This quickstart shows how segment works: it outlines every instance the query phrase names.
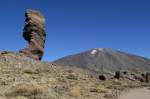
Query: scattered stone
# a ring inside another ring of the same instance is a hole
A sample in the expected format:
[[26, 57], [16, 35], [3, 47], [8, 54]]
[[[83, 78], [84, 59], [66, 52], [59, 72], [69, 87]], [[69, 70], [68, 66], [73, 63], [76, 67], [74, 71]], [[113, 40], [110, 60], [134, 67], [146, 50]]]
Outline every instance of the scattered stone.
[[106, 80], [106, 79], [105, 75], [99, 75], [99, 79], [102, 80]]
[[123, 71], [122, 73], [125, 75], [129, 74], [128, 73], [128, 71]]
[[143, 77], [147, 76], [143, 73], [140, 75]]
[[145, 78], [141, 77], [143, 76], [136, 75], [135, 74], [134, 79], [141, 82], [145, 82]]
[[115, 72], [115, 74], [114, 78], [119, 79], [120, 79], [121, 76], [119, 75], [121, 74], [120, 71], [116, 71], [118, 72]]
[[148, 72], [146, 72], [146, 82], [149, 83], [150, 81], [150, 73]]

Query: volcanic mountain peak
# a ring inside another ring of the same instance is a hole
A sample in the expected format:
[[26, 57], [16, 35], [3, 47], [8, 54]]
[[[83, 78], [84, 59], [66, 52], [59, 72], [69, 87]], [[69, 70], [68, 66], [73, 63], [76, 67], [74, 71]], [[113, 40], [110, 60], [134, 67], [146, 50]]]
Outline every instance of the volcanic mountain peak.
[[150, 59], [149, 59], [139, 56], [132, 54], [131, 54], [117, 50], [112, 49], [108, 48], [95, 48], [84, 52], [72, 55], [64, 57], [53, 62], [55, 63], [64, 66], [73, 66], [86, 69], [93, 71], [99, 72], [103, 70], [107, 71], [112, 72], [120, 70], [127, 70], [134, 71], [132, 70], [138, 71], [136, 70], [145, 71], [150, 70]]
[[93, 55], [97, 54], [99, 52], [105, 50], [102, 48], [94, 48], [96, 49], [92, 49], [90, 53]]
[[109, 48], [94, 48], [86, 52], [89, 53], [92, 55], [96, 55], [104, 53], [113, 53], [120, 52], [120, 51]]

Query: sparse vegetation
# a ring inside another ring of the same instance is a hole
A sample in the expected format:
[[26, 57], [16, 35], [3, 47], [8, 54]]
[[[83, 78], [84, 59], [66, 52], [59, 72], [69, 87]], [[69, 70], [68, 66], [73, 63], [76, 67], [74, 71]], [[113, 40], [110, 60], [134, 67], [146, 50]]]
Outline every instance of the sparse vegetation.
[[112, 81], [113, 85], [117, 85], [120, 86], [124, 83], [121, 81], [116, 79]]
[[103, 93], [107, 93], [107, 92], [106, 88], [102, 85], [98, 84], [100, 85], [98, 85], [91, 89], [91, 92]]
[[32, 69], [26, 69], [25, 68], [24, 73], [29, 74], [33, 74], [34, 73]]
[[9, 55], [5, 54], [5, 58], [0, 56], [0, 86], [0, 99], [98, 99], [94, 97], [96, 97], [100, 95], [101, 94], [106, 97], [108, 97], [111, 99], [112, 96], [110, 95], [115, 88], [117, 88], [117, 90], [123, 90], [128, 86], [132, 87], [134, 85], [138, 85], [138, 82], [132, 81], [131, 81], [127, 79], [114, 80], [114, 79], [102, 81], [97, 77], [91, 73], [84, 70], [83, 69], [58, 66], [56, 65], [52, 65], [51, 63], [39, 62], [38, 62], [19, 54], [9, 53]]
[[27, 97], [33, 97], [40, 96], [44, 95], [44, 93], [46, 89], [46, 88], [39, 85], [34, 84], [30, 83], [21, 83], [16, 85], [15, 85], [12, 87], [10, 92], [6, 93], [6, 96], [10, 96], [15, 97], [20, 96], [24, 97], [22, 96]]
[[105, 94], [104, 97], [107, 98], [111, 98], [112, 99], [113, 97], [113, 95], [109, 93], [107, 94]]
[[72, 73], [70, 74], [69, 75], [68, 73], [67, 78], [73, 80], [78, 80], [78, 79], [77, 75], [76, 75]]

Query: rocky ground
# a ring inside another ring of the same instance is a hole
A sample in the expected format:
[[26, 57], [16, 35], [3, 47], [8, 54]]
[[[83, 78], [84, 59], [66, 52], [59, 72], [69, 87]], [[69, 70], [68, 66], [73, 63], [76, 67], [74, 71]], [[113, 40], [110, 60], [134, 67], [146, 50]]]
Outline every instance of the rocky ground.
[[20, 54], [7, 52], [1, 52], [0, 55], [0, 99], [108, 99], [112, 99], [112, 98], [117, 96], [120, 91], [126, 89], [124, 88], [131, 87], [139, 86], [142, 84], [141, 83], [137, 81], [132, 81], [127, 79], [115, 80], [117, 79], [112, 79], [104, 81], [99, 80], [98, 78], [88, 71], [87, 71], [73, 67], [65, 67], [57, 66], [51, 63], [47, 62], [41, 62], [35, 61], [30, 58], [24, 56]]

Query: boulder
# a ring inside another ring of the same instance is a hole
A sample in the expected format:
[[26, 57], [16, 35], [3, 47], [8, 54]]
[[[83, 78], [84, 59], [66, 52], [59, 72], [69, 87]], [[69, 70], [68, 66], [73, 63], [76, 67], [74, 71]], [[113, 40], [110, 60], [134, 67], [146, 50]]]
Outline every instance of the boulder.
[[122, 72], [119, 71], [115, 72], [115, 74], [114, 78], [119, 79], [121, 78], [121, 73]]
[[106, 80], [106, 76], [104, 75], [99, 75], [99, 79], [105, 81]]
[[150, 72], [146, 72], [146, 82], [149, 83], [150, 81]]

